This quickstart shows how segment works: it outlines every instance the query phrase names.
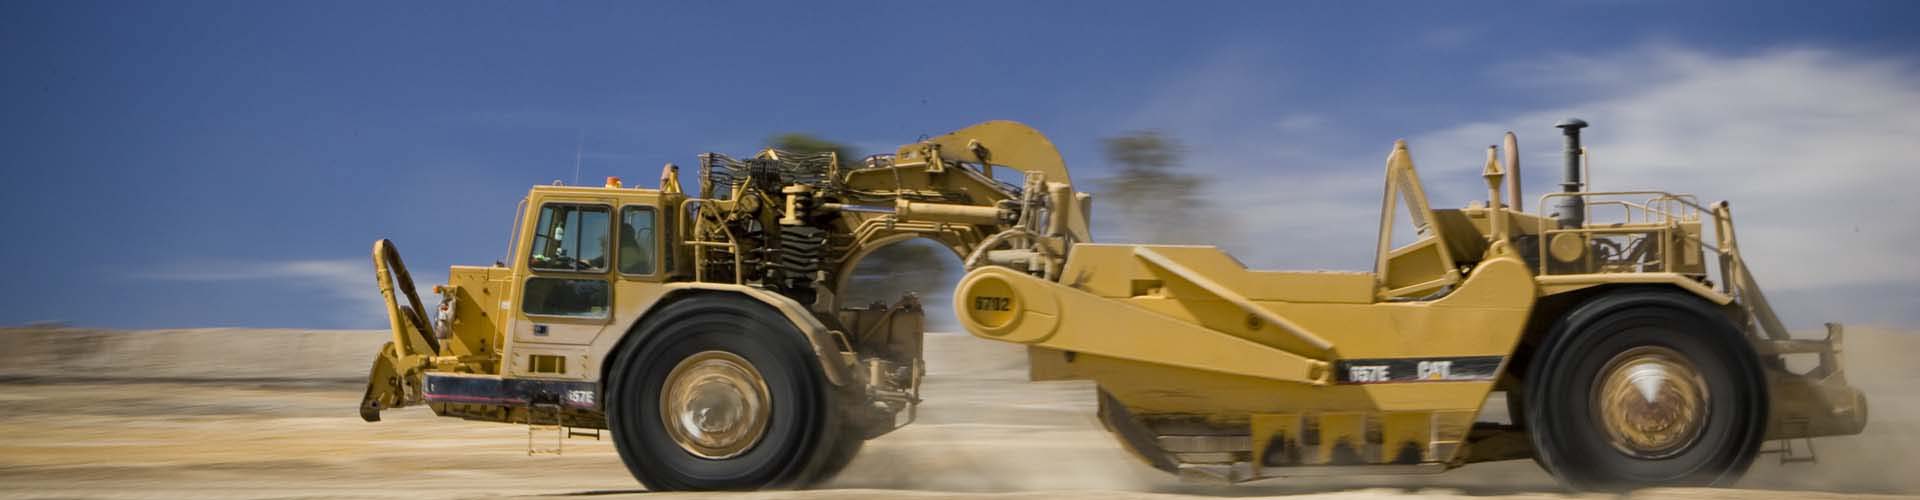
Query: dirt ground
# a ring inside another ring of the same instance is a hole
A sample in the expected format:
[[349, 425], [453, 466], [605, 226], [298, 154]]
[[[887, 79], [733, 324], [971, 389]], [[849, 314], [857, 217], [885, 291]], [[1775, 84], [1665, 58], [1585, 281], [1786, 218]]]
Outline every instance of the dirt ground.
[[[423, 408], [388, 412], [383, 423], [363, 423], [355, 413], [360, 387], [356, 378], [381, 339], [378, 333], [227, 330], [158, 332], [0, 331], [0, 498], [442, 498], [545, 496], [788, 498], [1185, 498], [1192, 495], [1321, 498], [1428, 497], [1567, 498], [1551, 479], [1528, 461], [1477, 464], [1438, 475], [1273, 480], [1236, 486], [1192, 485], [1138, 463], [1121, 451], [1094, 419], [1093, 388], [1085, 383], [1025, 383], [1023, 353], [1016, 347], [954, 335], [935, 335], [929, 341], [930, 368], [920, 422], [870, 443], [844, 474], [820, 490], [696, 495], [648, 495], [630, 478], [607, 440], [567, 439], [561, 456], [528, 456], [526, 427], [436, 418]], [[1634, 498], [1736, 498], [1747, 500], [1852, 496], [1862, 494], [1920, 494], [1920, 365], [1909, 360], [1920, 351], [1920, 335], [1861, 330], [1849, 338], [1849, 376], [1870, 395], [1873, 419], [1865, 435], [1817, 440], [1820, 463], [1782, 466], [1766, 455], [1733, 490], [1650, 490], [1633, 493]], [[302, 359], [273, 358], [273, 345], [307, 353]]]

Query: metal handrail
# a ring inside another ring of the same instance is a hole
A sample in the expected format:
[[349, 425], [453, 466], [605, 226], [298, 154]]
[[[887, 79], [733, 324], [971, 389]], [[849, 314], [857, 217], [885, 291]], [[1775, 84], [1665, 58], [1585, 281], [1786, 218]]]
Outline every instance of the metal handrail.
[[[1605, 227], [1549, 228], [1547, 218], [1538, 219], [1537, 227], [1539, 255], [1548, 256], [1551, 237], [1560, 234], [1659, 234], [1660, 269], [1671, 269], [1671, 236], [1680, 222], [1703, 222], [1701, 214], [1713, 214], [1717, 223], [1717, 215], [1712, 210], [1700, 205], [1694, 196], [1660, 191], [1611, 191], [1546, 193], [1539, 197], [1539, 213], [1545, 214], [1552, 200], [1577, 196], [1583, 199], [1583, 220], [1592, 220], [1593, 206], [1620, 206], [1625, 210], [1623, 226]], [[1708, 244], [1695, 236], [1680, 232], [1681, 237], [1714, 252], [1717, 257], [1727, 254], [1717, 246]], [[1637, 203], [1625, 200], [1591, 200], [1596, 197], [1622, 197], [1648, 194], [1647, 202]], [[1538, 274], [1550, 275], [1548, 259], [1542, 258], [1539, 263]], [[1635, 221], [1635, 213], [1639, 213], [1639, 222]]]
[[[1699, 204], [1694, 196], [1683, 194], [1677, 195], [1669, 192], [1645, 190], [1646, 191], [1621, 191], [1567, 192], [1547, 193], [1540, 196], [1539, 200], [1538, 213], [1547, 214], [1548, 201], [1559, 198], [1576, 197], [1585, 198], [1603, 196], [1654, 195], [1646, 205], [1639, 205], [1650, 213], [1658, 213], [1671, 219], [1688, 220], [1697, 219], [1700, 214], [1713, 212], [1710, 209]], [[1662, 208], [1653, 208], [1654, 205], [1663, 205], [1665, 204], [1678, 204], [1682, 207], [1694, 209], [1692, 212], [1679, 211]], [[1542, 229], [1544, 229], [1544, 219], [1542, 219]]]
[[[698, 198], [686, 198], [678, 210], [680, 227], [690, 227], [691, 237], [682, 243], [696, 249], [711, 247], [726, 247], [733, 257], [735, 274], [733, 284], [744, 283], [743, 261], [737, 239], [724, 227], [720, 228], [722, 233], [726, 235], [727, 240], [723, 242], [702, 240], [708, 234], [706, 230], [706, 218], [691, 213], [688, 209], [689, 205], [703, 214], [707, 211], [711, 203], [718, 200]], [[706, 282], [706, 259], [697, 250], [694, 256], [695, 282]], [[689, 221], [690, 216], [693, 220]]]
[[[1608, 227], [1548, 228], [1549, 220], [1543, 217], [1538, 223], [1540, 262], [1539, 274], [1544, 280], [1548, 275], [1548, 245], [1555, 234], [1660, 233], [1660, 268], [1670, 270], [1674, 258], [1669, 247], [1674, 245], [1674, 233], [1682, 241], [1697, 245], [1703, 250], [1712, 252], [1715, 259], [1708, 261], [1717, 269], [1720, 280], [1718, 291], [1738, 301], [1747, 314], [1751, 327], [1761, 335], [1775, 340], [1789, 338], [1754, 279], [1738, 248], [1732, 225], [1730, 209], [1720, 203], [1705, 207], [1694, 195], [1655, 191], [1613, 191], [1609, 192], [1546, 193], [1539, 198], [1540, 213], [1545, 214], [1550, 201], [1558, 198], [1581, 197], [1588, 216], [1593, 205], [1616, 205], [1629, 207], [1628, 227]], [[1682, 222], [1699, 223], [1703, 226], [1711, 222], [1717, 240], [1711, 244], [1698, 235], [1677, 230]], [[1589, 200], [1594, 197], [1648, 195], [1643, 205], [1619, 200]], [[1633, 224], [1631, 212], [1637, 209], [1642, 215], [1641, 223]]]
[[1591, 216], [1591, 207], [1595, 205], [1615, 205], [1623, 207], [1624, 211], [1624, 220], [1629, 224], [1633, 223], [1634, 209], [1639, 208], [1642, 212], [1642, 218], [1646, 219], [1645, 213], [1646, 207], [1641, 205], [1619, 200], [1602, 200], [1595, 201], [1587, 205], [1589, 209], [1588, 212]]

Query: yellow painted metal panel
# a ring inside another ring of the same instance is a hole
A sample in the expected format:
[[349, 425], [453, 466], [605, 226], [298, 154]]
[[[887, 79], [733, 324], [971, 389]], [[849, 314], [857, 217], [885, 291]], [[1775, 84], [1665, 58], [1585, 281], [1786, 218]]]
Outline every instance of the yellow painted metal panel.
[[[1326, 363], [1173, 318], [1000, 267], [982, 267], [965, 276], [953, 300], [963, 325], [977, 337], [1034, 345], [1048, 348], [1177, 366], [1185, 369], [1247, 376], [1294, 383], [1325, 384], [1329, 375]], [[968, 311], [986, 303], [979, 299], [998, 299], [999, 282], [1009, 285], [1018, 316], [1005, 326], [994, 327], [975, 322], [980, 316]]]
[[1427, 450], [1432, 431], [1431, 426], [1432, 412], [1388, 412], [1384, 414], [1383, 432], [1384, 462], [1396, 464], [1412, 464], [1427, 461]]
[[1301, 464], [1305, 458], [1300, 441], [1300, 431], [1302, 415], [1294, 413], [1283, 414], [1255, 414], [1250, 417], [1249, 427], [1252, 438], [1253, 454], [1256, 463], [1265, 466], [1284, 466]]
[[[1252, 300], [1327, 303], [1372, 303], [1373, 276], [1369, 273], [1341, 272], [1300, 272], [1251, 270], [1218, 248], [1210, 246], [1081, 244], [1074, 246], [1060, 281], [1100, 296], [1118, 298], [1133, 297], [1133, 281], [1161, 279], [1155, 269], [1133, 257], [1134, 248], [1150, 249], [1204, 275]], [[1172, 283], [1162, 292], [1170, 297], [1209, 296], [1204, 290], [1188, 284]]]
[[[1358, 412], [1339, 412], [1318, 414], [1317, 457], [1314, 463], [1341, 465], [1355, 465], [1367, 462], [1363, 453], [1366, 445], [1365, 432], [1365, 414]], [[1309, 432], [1303, 440], [1310, 446], [1315, 445], [1315, 436]], [[1309, 422], [1313, 422], [1313, 418], [1309, 415]]]

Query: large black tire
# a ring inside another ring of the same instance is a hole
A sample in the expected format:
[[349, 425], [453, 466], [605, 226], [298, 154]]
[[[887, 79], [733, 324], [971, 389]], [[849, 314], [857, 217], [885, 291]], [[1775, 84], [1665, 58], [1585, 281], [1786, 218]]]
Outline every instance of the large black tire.
[[[1553, 327], [1528, 371], [1524, 400], [1526, 421], [1539, 463], [1569, 487], [1588, 490], [1614, 490], [1646, 486], [1724, 486], [1742, 477], [1759, 450], [1768, 415], [1767, 386], [1757, 356], [1736, 325], [1701, 299], [1673, 291], [1632, 289], [1611, 292], [1582, 304]], [[1611, 428], [1603, 410], [1636, 406], [1662, 410], [1640, 412], [1658, 423], [1640, 428], [1647, 420], [1619, 426], [1627, 418], [1615, 416]], [[1697, 404], [1660, 407], [1637, 395], [1651, 392], [1661, 401], [1702, 401]], [[1651, 429], [1667, 438], [1631, 437], [1622, 429]], [[1639, 381], [1624, 385], [1629, 391], [1605, 391], [1602, 386], [1609, 381]], [[1685, 422], [1690, 431], [1668, 432], [1670, 422]], [[1622, 403], [1599, 402], [1609, 393], [1625, 395]], [[1674, 396], [1698, 388], [1706, 397], [1692, 398]], [[1665, 418], [1681, 406], [1691, 418]], [[1658, 374], [1637, 380], [1628, 374]], [[1624, 365], [1644, 359], [1645, 365]]]
[[[691, 297], [668, 304], [654, 314], [633, 334], [643, 336], [624, 346], [609, 374], [606, 407], [613, 440], [621, 457], [635, 478], [652, 490], [751, 490], [809, 483], [828, 447], [837, 437], [831, 389], [803, 336], [789, 321], [762, 304], [738, 296], [714, 294]], [[739, 454], [721, 458], [701, 457], [673, 440], [662, 419], [662, 395], [668, 374], [683, 361], [699, 353], [717, 351], [729, 354], [750, 364], [763, 378], [770, 408], [761, 437]]]
[[[1505, 391], [1505, 404], [1511, 425], [1523, 432], [1531, 432], [1526, 420], [1526, 413], [1527, 409], [1524, 385]], [[1529, 449], [1529, 459], [1542, 468], [1550, 471], [1551, 469], [1543, 462], [1537, 449]]]

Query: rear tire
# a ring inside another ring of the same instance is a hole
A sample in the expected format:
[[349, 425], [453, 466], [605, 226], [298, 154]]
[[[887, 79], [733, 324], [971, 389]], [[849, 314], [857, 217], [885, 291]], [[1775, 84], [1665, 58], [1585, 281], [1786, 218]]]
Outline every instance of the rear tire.
[[817, 449], [833, 439], [830, 388], [808, 344], [788, 320], [759, 303], [738, 296], [702, 295], [674, 302], [653, 313], [636, 334], [643, 336], [623, 347], [610, 374], [606, 407], [613, 440], [621, 457], [635, 478], [652, 490], [749, 490], [783, 486], [804, 481], [811, 464], [826, 454]]
[[1737, 481], [1753, 461], [1764, 433], [1768, 410], [1765, 380], [1756, 354], [1739, 329], [1709, 304], [1695, 297], [1667, 291], [1625, 290], [1590, 300], [1562, 319], [1549, 334], [1526, 377], [1525, 418], [1538, 461], [1565, 484], [1577, 489], [1610, 490], [1646, 486], [1724, 486]]

